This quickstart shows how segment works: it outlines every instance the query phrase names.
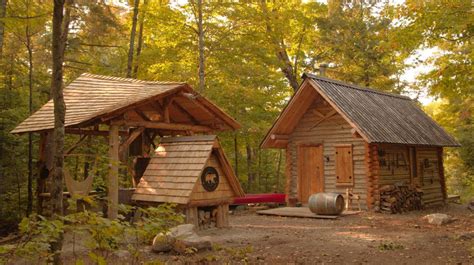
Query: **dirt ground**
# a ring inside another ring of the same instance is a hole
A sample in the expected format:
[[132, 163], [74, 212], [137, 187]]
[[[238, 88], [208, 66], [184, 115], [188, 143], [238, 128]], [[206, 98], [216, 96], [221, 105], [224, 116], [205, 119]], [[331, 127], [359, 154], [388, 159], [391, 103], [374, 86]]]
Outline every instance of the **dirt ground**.
[[[138, 254], [140, 260], [134, 260], [129, 251], [122, 249], [117, 251], [107, 258], [106, 264], [264, 264], [431, 264], [474, 264], [474, 212], [470, 211], [463, 205], [451, 204], [445, 207], [396, 215], [371, 213], [364, 212], [359, 214], [341, 217], [336, 220], [297, 218], [258, 215], [251, 211], [235, 211], [230, 216], [230, 227], [222, 229], [211, 229], [197, 232], [202, 236], [210, 236], [213, 243], [213, 250], [198, 253], [180, 254], [174, 253], [158, 254], [151, 252], [151, 246], [143, 246]], [[66, 235], [62, 253], [64, 264], [75, 264], [76, 253], [83, 257], [89, 256], [86, 248], [71, 244], [70, 235]], [[455, 221], [442, 226], [429, 225], [423, 218], [428, 213], [445, 213], [453, 217]], [[40, 261], [36, 262], [22, 260], [14, 260], [12, 264], [44, 264]], [[84, 264], [97, 264], [86, 258]]]
[[[227, 229], [213, 229], [200, 232], [200, 235], [211, 236], [217, 250], [184, 256], [169, 254], [155, 254], [148, 258], [161, 260], [166, 263], [219, 263], [302, 264], [474, 264], [474, 213], [467, 210], [465, 206], [452, 204], [446, 207], [396, 215], [368, 213], [342, 217], [336, 220], [331, 220], [262, 216], [249, 211], [235, 212], [230, 219], [231, 227]], [[434, 212], [446, 213], [455, 218], [454, 222], [441, 226], [430, 225], [421, 217]]]

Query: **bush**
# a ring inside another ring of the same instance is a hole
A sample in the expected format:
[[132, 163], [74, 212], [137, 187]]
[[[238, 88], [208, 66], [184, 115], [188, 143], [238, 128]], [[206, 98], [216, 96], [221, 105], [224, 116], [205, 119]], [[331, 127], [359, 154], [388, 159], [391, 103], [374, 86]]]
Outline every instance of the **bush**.
[[[164, 204], [157, 207], [141, 208], [134, 209], [129, 206], [120, 205], [121, 213], [127, 214], [136, 210], [136, 215], [140, 216], [129, 221], [121, 214], [117, 220], [110, 220], [104, 217], [99, 213], [86, 210], [70, 214], [54, 221], [38, 215], [33, 215], [22, 220], [19, 226], [21, 238], [15, 245], [8, 245], [0, 246], [0, 264], [11, 262], [20, 259], [49, 261], [52, 257], [51, 246], [56, 241], [65, 233], [72, 233], [74, 242], [78, 237], [86, 241], [84, 245], [88, 248], [89, 258], [100, 265], [109, 259], [111, 253], [119, 249], [124, 249], [128, 250], [132, 259], [129, 263], [137, 263], [140, 258], [140, 246], [150, 243], [155, 235], [166, 232], [172, 227], [183, 222], [184, 217], [175, 211], [175, 205]], [[76, 209], [75, 199], [69, 202], [69, 208]], [[75, 262], [82, 263], [83, 257], [75, 257]], [[93, 204], [96, 203], [89, 198], [81, 199]], [[79, 237], [75, 235], [84, 235]]]

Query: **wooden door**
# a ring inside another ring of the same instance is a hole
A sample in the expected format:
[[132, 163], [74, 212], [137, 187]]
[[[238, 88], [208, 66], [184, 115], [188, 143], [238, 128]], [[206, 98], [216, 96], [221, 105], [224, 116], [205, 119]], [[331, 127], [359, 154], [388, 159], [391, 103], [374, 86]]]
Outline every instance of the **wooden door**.
[[298, 166], [299, 170], [298, 175], [298, 195], [300, 202], [307, 203], [310, 195], [315, 193], [324, 191], [323, 158], [323, 149], [322, 145], [302, 145], [298, 147]]

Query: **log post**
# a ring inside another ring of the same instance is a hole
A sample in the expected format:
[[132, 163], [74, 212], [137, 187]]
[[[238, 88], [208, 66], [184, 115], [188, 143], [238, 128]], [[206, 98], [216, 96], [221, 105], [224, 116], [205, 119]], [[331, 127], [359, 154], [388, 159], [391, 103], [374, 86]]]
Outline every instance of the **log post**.
[[439, 173], [439, 177], [442, 191], [443, 199], [446, 203], [447, 197], [446, 181], [444, 173], [443, 153], [443, 148], [441, 147], [439, 147], [437, 151], [437, 155], [439, 168], [438, 167]]
[[197, 207], [188, 207], [185, 209], [186, 219], [186, 223], [191, 224], [192, 224], [197, 228], [199, 227], [198, 216], [198, 211]]
[[229, 226], [228, 213], [229, 209], [229, 205], [227, 204], [217, 205], [216, 227], [220, 228], [227, 227]]
[[116, 219], [118, 212], [118, 187], [119, 149], [119, 127], [116, 125], [111, 125], [109, 129], [109, 172], [107, 186], [108, 184], [107, 200], [108, 198], [107, 217], [110, 219]]

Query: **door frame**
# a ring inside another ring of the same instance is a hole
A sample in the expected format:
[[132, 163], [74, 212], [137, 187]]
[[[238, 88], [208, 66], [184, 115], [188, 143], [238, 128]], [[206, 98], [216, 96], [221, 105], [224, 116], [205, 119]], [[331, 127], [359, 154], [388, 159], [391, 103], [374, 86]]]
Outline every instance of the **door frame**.
[[321, 155], [320, 159], [321, 167], [320, 171], [321, 173], [321, 181], [322, 189], [320, 190], [324, 191], [325, 189], [325, 184], [324, 186], [325, 181], [324, 172], [324, 147], [323, 143], [319, 142], [305, 142], [301, 143], [297, 143], [297, 151], [296, 155], [297, 161], [297, 197], [300, 202], [304, 201], [301, 199], [302, 193], [301, 191], [302, 189], [301, 183], [302, 177], [302, 170], [303, 166], [300, 157], [301, 152], [302, 148], [307, 147], [320, 147], [321, 149]]

